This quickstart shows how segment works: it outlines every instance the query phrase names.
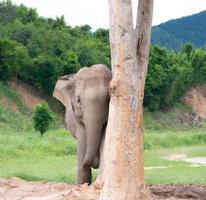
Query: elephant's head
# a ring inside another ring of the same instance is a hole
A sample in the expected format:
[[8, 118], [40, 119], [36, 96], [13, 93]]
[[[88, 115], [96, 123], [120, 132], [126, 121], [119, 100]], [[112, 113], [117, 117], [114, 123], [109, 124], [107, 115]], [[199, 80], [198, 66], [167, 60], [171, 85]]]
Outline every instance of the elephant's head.
[[53, 94], [57, 99], [61, 101], [66, 108], [70, 107], [71, 112], [73, 113], [76, 120], [81, 126], [84, 126], [86, 134], [86, 154], [84, 160], [84, 166], [92, 166], [93, 161], [99, 150], [100, 143], [103, 131], [107, 123], [109, 104], [109, 84], [112, 76], [110, 70], [106, 66], [102, 65], [95, 65], [89, 68], [86, 67], [79, 70], [77, 74], [60, 77], [57, 83]]

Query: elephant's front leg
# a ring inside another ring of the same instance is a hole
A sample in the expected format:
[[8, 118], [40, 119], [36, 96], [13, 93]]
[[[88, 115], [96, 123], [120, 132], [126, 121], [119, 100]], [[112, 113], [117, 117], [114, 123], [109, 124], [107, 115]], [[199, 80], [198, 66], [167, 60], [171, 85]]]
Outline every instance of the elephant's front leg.
[[87, 166], [83, 166], [83, 163], [86, 152], [86, 138], [85, 131], [83, 127], [82, 126], [78, 132], [77, 137], [77, 145], [78, 163], [77, 181], [77, 184], [82, 184], [86, 182], [90, 184], [91, 182], [91, 176], [92, 178], [91, 171], [91, 167]]

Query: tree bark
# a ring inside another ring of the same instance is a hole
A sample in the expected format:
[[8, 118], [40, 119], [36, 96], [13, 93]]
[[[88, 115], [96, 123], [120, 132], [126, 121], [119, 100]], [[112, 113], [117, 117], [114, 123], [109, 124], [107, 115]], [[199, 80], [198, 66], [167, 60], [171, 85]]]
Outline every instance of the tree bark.
[[100, 196], [100, 200], [139, 200], [148, 199], [149, 197], [144, 180], [143, 144], [143, 111], [142, 107], [143, 101], [145, 82], [147, 71], [151, 30], [153, 5], [153, 0], [139, 0], [137, 19], [137, 23], [135, 28], [133, 28], [133, 21], [131, 0], [109, 0], [110, 22], [110, 38], [112, 65], [113, 78], [110, 85], [110, 94], [111, 96], [108, 123], [106, 133], [103, 162], [103, 187]]

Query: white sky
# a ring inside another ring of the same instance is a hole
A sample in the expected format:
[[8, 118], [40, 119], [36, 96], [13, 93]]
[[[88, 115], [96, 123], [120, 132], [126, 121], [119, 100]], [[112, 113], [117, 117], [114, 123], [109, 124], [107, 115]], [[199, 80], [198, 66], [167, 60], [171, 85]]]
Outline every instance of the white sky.
[[[108, 0], [13, 0], [14, 3], [19, 4], [23, 3], [25, 5], [29, 7], [36, 8], [38, 12], [41, 16], [50, 17], [54, 17], [64, 15], [67, 23], [72, 26], [88, 24], [94, 29], [101, 28], [108, 28], [109, 21], [108, 14]], [[206, 0], [154, 0], [154, 10], [153, 25], [156, 25], [166, 21], [184, 16], [192, 15], [201, 11], [206, 10]], [[138, 0], [132, 0], [134, 9], [136, 11]]]

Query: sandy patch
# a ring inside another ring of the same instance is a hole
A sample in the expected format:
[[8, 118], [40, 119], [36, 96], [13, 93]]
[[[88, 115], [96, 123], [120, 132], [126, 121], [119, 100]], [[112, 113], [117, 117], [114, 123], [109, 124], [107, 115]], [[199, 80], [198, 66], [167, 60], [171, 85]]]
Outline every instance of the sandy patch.
[[[81, 185], [71, 185], [63, 183], [34, 182], [26, 181], [18, 178], [2, 179], [0, 177], [0, 200], [98, 200], [101, 188], [98, 184], [89, 186], [87, 184]], [[206, 185], [153, 185], [148, 187], [153, 194], [153, 200], [159, 199], [176, 200], [191, 199], [205, 200], [206, 194]]]
[[166, 160], [175, 161], [183, 161], [187, 162], [191, 164], [191, 165], [189, 166], [194, 167], [202, 165], [206, 165], [206, 157], [187, 157], [187, 155], [185, 154], [172, 154], [174, 155], [170, 155], [164, 158], [168, 159]]

